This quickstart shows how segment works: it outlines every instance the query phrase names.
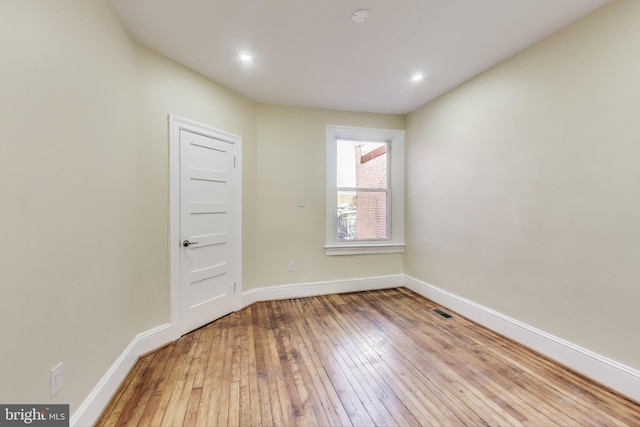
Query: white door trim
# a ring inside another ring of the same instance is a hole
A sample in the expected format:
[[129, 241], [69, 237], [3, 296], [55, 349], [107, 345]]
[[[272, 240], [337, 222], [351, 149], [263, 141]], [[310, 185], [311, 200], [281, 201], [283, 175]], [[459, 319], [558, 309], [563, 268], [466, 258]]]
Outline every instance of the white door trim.
[[236, 166], [234, 170], [234, 178], [236, 183], [235, 210], [238, 214], [233, 223], [234, 233], [237, 240], [234, 246], [236, 250], [235, 256], [238, 261], [234, 273], [237, 278], [233, 312], [241, 309], [242, 281], [242, 138], [237, 135], [170, 114], [169, 115], [169, 223], [169, 253], [170, 259], [169, 266], [170, 288], [170, 318], [176, 338], [188, 332], [182, 329], [180, 306], [180, 271], [181, 267], [180, 246], [180, 131], [185, 130], [236, 144]]

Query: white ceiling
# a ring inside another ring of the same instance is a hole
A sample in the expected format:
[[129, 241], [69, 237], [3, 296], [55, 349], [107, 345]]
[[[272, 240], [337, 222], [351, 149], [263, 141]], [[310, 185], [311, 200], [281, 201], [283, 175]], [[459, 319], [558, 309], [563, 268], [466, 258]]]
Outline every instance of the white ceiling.
[[[132, 36], [141, 44], [168, 57], [257, 102], [355, 111], [405, 114], [608, 2], [608, 0], [111, 0], [111, 4]], [[351, 15], [361, 7], [370, 10], [370, 20], [361, 24], [352, 23]], [[251, 52], [256, 58], [251, 64], [238, 61], [239, 52]], [[417, 71], [426, 74], [425, 80], [416, 84], [409, 79]]]

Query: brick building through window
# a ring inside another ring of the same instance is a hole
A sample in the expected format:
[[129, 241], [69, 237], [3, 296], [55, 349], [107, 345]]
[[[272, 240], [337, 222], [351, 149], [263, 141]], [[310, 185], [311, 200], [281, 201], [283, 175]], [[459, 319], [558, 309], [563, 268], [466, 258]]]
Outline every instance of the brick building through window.
[[[360, 239], [388, 239], [388, 223], [387, 219], [388, 205], [387, 199], [389, 195], [387, 191], [357, 191], [355, 201], [357, 216], [355, 223], [355, 238]], [[355, 151], [356, 187], [360, 189], [376, 189], [385, 190], [388, 186], [387, 165], [387, 143], [369, 143], [357, 145]]]

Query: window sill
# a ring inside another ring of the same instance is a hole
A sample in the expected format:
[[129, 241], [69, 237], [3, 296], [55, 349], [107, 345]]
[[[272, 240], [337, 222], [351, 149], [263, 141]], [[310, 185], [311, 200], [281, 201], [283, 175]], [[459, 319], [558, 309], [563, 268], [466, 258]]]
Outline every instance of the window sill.
[[381, 254], [385, 254], [404, 253], [405, 249], [405, 244], [361, 244], [359, 245], [329, 245], [325, 246], [326, 254], [330, 256], [345, 255]]

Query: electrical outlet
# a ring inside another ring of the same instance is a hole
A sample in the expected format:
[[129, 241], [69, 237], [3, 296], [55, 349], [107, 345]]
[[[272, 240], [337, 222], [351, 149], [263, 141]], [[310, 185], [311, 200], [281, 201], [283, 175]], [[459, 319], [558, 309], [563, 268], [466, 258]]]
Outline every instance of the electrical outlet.
[[295, 269], [295, 261], [291, 260], [290, 260], [288, 264], [288, 270], [290, 271], [294, 271]]
[[62, 388], [63, 384], [63, 363], [61, 362], [51, 369], [50, 376], [50, 396], [52, 397]]

